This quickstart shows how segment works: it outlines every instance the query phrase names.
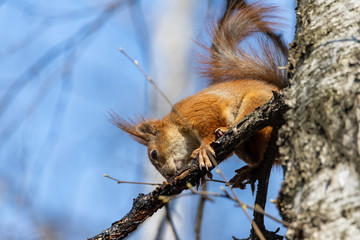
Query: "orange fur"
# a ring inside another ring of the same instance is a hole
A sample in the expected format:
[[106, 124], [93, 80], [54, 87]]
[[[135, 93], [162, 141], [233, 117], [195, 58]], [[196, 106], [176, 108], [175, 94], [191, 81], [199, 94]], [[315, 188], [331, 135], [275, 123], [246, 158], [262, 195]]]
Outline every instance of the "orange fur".
[[[190, 160], [198, 155], [200, 167], [208, 167], [212, 166], [208, 156], [214, 153], [210, 146], [216, 137], [215, 131], [219, 128], [224, 131], [270, 99], [273, 91], [277, 91], [286, 86], [286, 81], [278, 67], [286, 56], [285, 45], [280, 41], [275, 41], [273, 30], [274, 23], [262, 19], [269, 19], [273, 8], [266, 8], [256, 4], [248, 6], [241, 4], [233, 6], [231, 11], [227, 11], [218, 26], [213, 27], [213, 47], [205, 47], [209, 52], [210, 57], [203, 61], [204, 65], [203, 74], [211, 79], [211, 85], [207, 88], [178, 102], [173, 107], [172, 111], [160, 120], [149, 120], [141, 119], [138, 123], [126, 121], [115, 113], [111, 114], [114, 124], [124, 131], [128, 133], [138, 142], [147, 146], [150, 160], [160, 173], [166, 178], [170, 178], [185, 166]], [[258, 132], [234, 152], [251, 167], [255, 167], [261, 162], [269, 140], [272, 129], [268, 127]], [[257, 34], [264, 34], [258, 38], [261, 54], [257, 54], [251, 47], [250, 53], [241, 48], [240, 43], [250, 36], [257, 36]]]

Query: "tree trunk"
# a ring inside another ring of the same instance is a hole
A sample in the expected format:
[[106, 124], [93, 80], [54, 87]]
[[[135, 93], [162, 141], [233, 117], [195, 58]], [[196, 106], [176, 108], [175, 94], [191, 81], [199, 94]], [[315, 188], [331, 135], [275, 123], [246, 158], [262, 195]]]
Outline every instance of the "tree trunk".
[[281, 214], [285, 221], [292, 223], [295, 228], [289, 228], [286, 237], [290, 239], [360, 239], [360, 135], [359, 131], [360, 111], [360, 0], [345, 0], [341, 1], [321, 0], [309, 1], [297, 0], [297, 20], [295, 41], [292, 45], [290, 55], [290, 68], [294, 73], [291, 87], [285, 93], [288, 97], [287, 103], [292, 109], [285, 115], [286, 123], [279, 131], [280, 138], [279, 142], [285, 176], [279, 198], [279, 205]]

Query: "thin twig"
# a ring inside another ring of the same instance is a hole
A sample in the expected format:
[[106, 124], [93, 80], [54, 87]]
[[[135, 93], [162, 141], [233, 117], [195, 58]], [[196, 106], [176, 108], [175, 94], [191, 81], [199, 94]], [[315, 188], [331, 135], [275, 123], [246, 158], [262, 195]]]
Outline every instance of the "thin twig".
[[208, 181], [220, 183], [226, 184], [226, 182], [221, 180], [211, 179], [206, 179], [206, 181]]
[[[223, 179], [228, 187], [230, 188], [230, 190], [232, 194], [234, 199], [242, 208], [249, 221], [250, 221], [256, 233], [261, 240], [265, 240], [265, 238], [263, 234], [260, 230], [256, 223], [252, 219], [249, 214], [247, 210], [247, 205], [245, 204], [241, 201], [232, 187], [229, 187], [231, 185], [230, 184], [227, 180], [225, 176], [219, 167], [217, 167], [216, 171]], [[216, 161], [213, 156], [210, 156], [210, 158], [212, 162], [216, 162]]]
[[164, 212], [160, 213], [162, 214], [161, 219], [159, 222], [159, 224], [156, 231], [156, 237], [155, 235], [154, 240], [163, 240], [163, 236], [164, 234], [165, 228], [167, 225], [166, 213]]
[[[173, 108], [174, 106], [173, 104], [163, 91], [162, 91], [152, 79], [139, 64], [139, 62], [131, 57], [123, 48], [119, 47], [118, 50], [134, 64], [138, 69], [145, 77], [148, 82], [155, 88], [155, 90], [159, 92], [160, 94], [171, 107]], [[177, 114], [179, 114], [178, 111]]]
[[[201, 228], [203, 217], [204, 207], [205, 209], [205, 203], [207, 199], [208, 199], [206, 195], [201, 195], [199, 201], [196, 215], [195, 230], [196, 240], [200, 240], [201, 238]], [[207, 183], [204, 183], [202, 187], [202, 191], [205, 192], [207, 191]]]
[[122, 181], [109, 176], [110, 175], [104, 174], [103, 176], [110, 179], [115, 181], [119, 184], [125, 183], [128, 184], [133, 184], [148, 185], [153, 185], [158, 186], [162, 184], [154, 183], [148, 183], [142, 182], [126, 181]]
[[173, 235], [175, 239], [175, 240], [179, 240], [179, 236], [178, 235], [173, 221], [170, 214], [171, 210], [170, 211], [169, 205], [166, 205], [165, 207], [166, 211], [165, 216], [166, 214], [166, 218], [169, 224], [172, 231]]
[[[238, 207], [242, 207], [245, 206], [246, 208], [260, 213], [279, 223], [280, 223], [289, 228], [293, 228], [292, 227], [289, 223], [279, 219], [275, 217], [264, 211], [261, 207], [257, 205], [254, 207], [241, 201], [240, 202], [238, 201], [225, 190], [225, 188], [221, 188], [222, 190], [225, 194], [216, 193], [214, 192], [197, 191], [190, 185], [192, 184], [188, 185], [187, 186], [192, 193], [197, 195], [210, 196], [226, 198], [232, 201], [236, 202]], [[185, 195], [187, 194], [182, 194]]]

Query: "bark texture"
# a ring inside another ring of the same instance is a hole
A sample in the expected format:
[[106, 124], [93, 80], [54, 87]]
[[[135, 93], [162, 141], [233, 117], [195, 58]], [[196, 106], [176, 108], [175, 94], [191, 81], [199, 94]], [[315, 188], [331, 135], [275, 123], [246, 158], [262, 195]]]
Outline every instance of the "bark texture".
[[279, 197], [279, 207], [284, 220], [292, 223], [297, 229], [289, 229], [286, 235], [288, 239], [359, 239], [360, 233], [360, 137], [359, 129], [360, 111], [360, 0], [343, 0], [339, 1], [325, 0], [297, 0], [297, 18], [296, 35], [290, 51], [290, 70], [294, 72], [292, 85], [285, 93], [288, 99], [286, 103], [292, 108], [285, 115], [286, 124], [279, 131], [280, 137], [278, 142], [285, 172], [285, 177]]

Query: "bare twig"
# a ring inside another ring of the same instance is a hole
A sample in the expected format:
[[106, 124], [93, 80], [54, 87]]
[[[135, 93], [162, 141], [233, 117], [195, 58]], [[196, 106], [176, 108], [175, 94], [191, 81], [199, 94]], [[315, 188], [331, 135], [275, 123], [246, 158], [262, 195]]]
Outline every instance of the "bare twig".
[[115, 181], [119, 184], [125, 183], [128, 184], [133, 184], [148, 185], [153, 185], [158, 186], [162, 184], [154, 183], [146, 183], [142, 182], [126, 181], [122, 181], [109, 176], [110, 175], [104, 174], [103, 176], [110, 179]]
[[226, 184], [226, 182], [221, 180], [211, 179], [206, 179], [206, 181], [208, 181], [220, 183]]
[[[161, 240], [163, 239], [163, 235], [165, 230], [165, 228], [167, 225], [167, 220], [164, 212], [161, 217], [161, 221], [160, 219], [159, 224], [156, 231], [156, 237], [155, 235], [154, 240]], [[171, 204], [170, 202], [169, 204]]]
[[[191, 185], [187, 184], [188, 188], [190, 189], [193, 194], [199, 195], [206, 196], [208, 200], [213, 200], [209, 198], [209, 196], [220, 197], [226, 198], [232, 201], [236, 202], [238, 207], [242, 207], [245, 206], [246, 208], [262, 214], [268, 217], [274, 221], [280, 223], [289, 228], [293, 227], [288, 223], [273, 216], [268, 213], [265, 212], [263, 208], [262, 209], [259, 205], [255, 205], [255, 207], [252, 206], [241, 201], [240, 200], [240, 205], [239, 203], [231, 194], [227, 192], [225, 188], [221, 188], [224, 193], [224, 194], [217, 193], [213, 192], [201, 191], [196, 191]], [[184, 194], [180, 196], [184, 196], [187, 194]]]
[[[230, 187], [231, 194], [233, 195], [233, 199], [241, 206], [246, 216], [251, 223], [256, 234], [260, 239], [261, 240], [265, 240], [265, 238], [263, 235], [263, 234], [255, 221], [253, 221], [247, 210], [247, 205], [241, 201], [237, 195], [232, 187]], [[227, 184], [228, 185], [230, 185], [222, 171], [218, 168], [216, 170], [221, 176]], [[228, 195], [230, 196], [231, 195], [227, 193], [227, 195]]]
[[[201, 227], [203, 218], [203, 214], [205, 205], [205, 201], [208, 199], [206, 195], [201, 195], [199, 201], [196, 216], [195, 228], [196, 240], [200, 240], [201, 238]], [[202, 187], [202, 191], [206, 192], [207, 190], [207, 183], [204, 183]]]
[[[129, 60], [133, 63], [144, 76], [146, 79], [153, 87], [163, 98], [173, 109], [174, 105], [166, 95], [157, 85], [153, 80], [145, 71], [139, 64], [139, 62], [131, 57], [124, 49], [120, 47], [120, 48], [117, 49]], [[181, 118], [181, 115], [176, 111], [176, 112]]]
[[169, 205], [167, 205], [165, 206], [166, 210], [166, 218], [169, 224], [173, 234], [175, 240], [179, 240], [179, 236], [178, 235], [173, 221], [170, 214], [171, 210], [170, 211]]

